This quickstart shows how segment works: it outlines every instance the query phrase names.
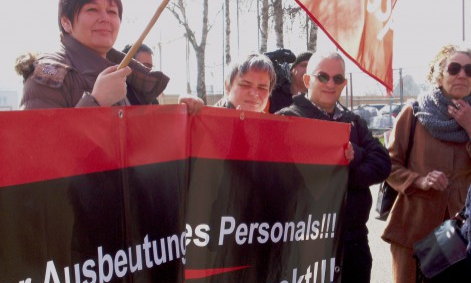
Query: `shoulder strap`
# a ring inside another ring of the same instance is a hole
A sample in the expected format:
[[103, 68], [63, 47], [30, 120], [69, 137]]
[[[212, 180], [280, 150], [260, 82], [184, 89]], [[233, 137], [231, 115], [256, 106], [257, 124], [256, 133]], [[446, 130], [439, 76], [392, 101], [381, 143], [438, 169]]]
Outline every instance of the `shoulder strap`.
[[412, 103], [413, 113], [412, 122], [410, 130], [408, 145], [406, 153], [405, 164], [407, 167], [409, 160], [410, 154], [413, 144], [414, 137], [417, 119], [415, 116], [416, 110], [417, 112], [418, 103], [419, 102], [415, 101]]

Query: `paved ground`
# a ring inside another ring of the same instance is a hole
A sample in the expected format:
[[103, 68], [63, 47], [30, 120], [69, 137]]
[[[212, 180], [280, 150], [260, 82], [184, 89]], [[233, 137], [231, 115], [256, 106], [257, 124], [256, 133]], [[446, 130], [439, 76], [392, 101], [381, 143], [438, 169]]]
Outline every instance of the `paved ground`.
[[370, 214], [370, 218], [367, 224], [369, 231], [369, 241], [373, 259], [372, 276], [371, 283], [392, 283], [391, 274], [391, 257], [389, 249], [389, 244], [383, 241], [380, 237], [385, 227], [386, 222], [375, 219], [374, 216], [377, 195], [378, 193], [379, 185], [371, 186], [371, 190], [373, 197], [373, 206]]

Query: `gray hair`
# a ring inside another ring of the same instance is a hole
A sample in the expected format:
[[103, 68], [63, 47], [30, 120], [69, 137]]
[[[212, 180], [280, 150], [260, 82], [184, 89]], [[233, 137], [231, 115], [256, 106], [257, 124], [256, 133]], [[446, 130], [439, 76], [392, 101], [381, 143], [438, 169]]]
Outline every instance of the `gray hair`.
[[231, 64], [226, 75], [225, 80], [225, 84], [226, 88], [232, 87], [232, 85], [237, 75], [242, 76], [252, 70], [267, 72], [269, 76], [270, 80], [269, 93], [273, 90], [276, 82], [276, 75], [274, 67], [270, 59], [265, 55], [257, 53], [252, 53], [238, 61]]
[[430, 63], [429, 67], [429, 71], [427, 75], [427, 80], [432, 84], [438, 86], [439, 82], [443, 78], [443, 74], [447, 66], [447, 60], [452, 56], [458, 53], [466, 54], [471, 59], [471, 49], [461, 46], [449, 44], [444, 46], [443, 46], [435, 57]]
[[312, 55], [308, 63], [306, 70], [306, 74], [312, 74], [319, 64], [319, 63], [325, 59], [332, 59], [341, 61], [343, 64], [344, 74], [345, 72], [345, 62], [342, 56], [338, 52], [334, 51], [329, 51], [327, 52], [317, 52]]

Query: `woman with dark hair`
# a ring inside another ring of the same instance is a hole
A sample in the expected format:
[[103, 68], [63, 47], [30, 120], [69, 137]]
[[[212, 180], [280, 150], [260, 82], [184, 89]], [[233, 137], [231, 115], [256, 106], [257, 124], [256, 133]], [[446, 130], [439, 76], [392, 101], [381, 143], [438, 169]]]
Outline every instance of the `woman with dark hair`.
[[[439, 52], [431, 64], [428, 79], [435, 87], [429, 92], [419, 95], [417, 110], [410, 105], [404, 107], [398, 116], [390, 137], [388, 148], [392, 163], [392, 171], [387, 181], [399, 193], [392, 210], [382, 238], [389, 243], [392, 257], [393, 282], [407, 283], [416, 281], [416, 263], [413, 257], [413, 244], [426, 236], [445, 220], [451, 218], [463, 208], [471, 178], [471, 106], [471, 50], [453, 45], [445, 45]], [[412, 119], [417, 119], [413, 145], [410, 152], [408, 165], [405, 161]]]
[[[136, 97], [141, 104], [151, 104], [167, 85], [169, 78], [160, 71], [152, 71], [133, 59], [127, 67], [117, 70], [117, 65], [124, 59], [125, 54], [113, 48], [120, 28], [123, 10], [121, 0], [59, 0], [58, 18], [61, 35], [60, 51], [53, 53], [19, 57], [15, 66], [18, 73], [24, 76], [23, 97], [21, 103], [22, 108], [28, 109], [124, 105], [130, 105], [126, 95], [126, 84], [131, 85], [136, 92]], [[202, 106], [202, 102], [194, 103], [197, 98], [188, 96], [181, 98], [180, 102], [184, 102], [188, 98], [190, 111], [193, 105]]]

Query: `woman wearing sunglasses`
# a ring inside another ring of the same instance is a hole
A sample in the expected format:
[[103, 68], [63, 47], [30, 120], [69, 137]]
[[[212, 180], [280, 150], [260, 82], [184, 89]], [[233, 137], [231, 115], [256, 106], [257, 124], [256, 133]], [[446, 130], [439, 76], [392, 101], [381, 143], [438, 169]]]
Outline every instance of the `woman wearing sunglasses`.
[[343, 259], [340, 267], [341, 273], [341, 282], [364, 283], [370, 283], [372, 263], [372, 258], [368, 242], [368, 230], [366, 224], [368, 220], [372, 203], [372, 197], [369, 187], [374, 184], [379, 183], [388, 177], [391, 169], [391, 162], [387, 151], [378, 140], [374, 138], [368, 128], [365, 120], [347, 109], [338, 102], [341, 93], [347, 82], [345, 78], [345, 62], [338, 52], [323, 53], [317, 52], [311, 56], [303, 79], [308, 90], [306, 94], [301, 94], [294, 97], [292, 106], [281, 109], [277, 114], [340, 122], [351, 124], [350, 141], [345, 152], [346, 158], [349, 162], [349, 175], [346, 206], [342, 218], [343, 242]]
[[[471, 99], [471, 50], [452, 45], [443, 46], [430, 65], [428, 79], [434, 86], [432, 91], [418, 96], [418, 107], [406, 106], [398, 116], [390, 137], [388, 148], [392, 163], [392, 172], [387, 181], [399, 193], [382, 238], [389, 243], [392, 257], [394, 283], [416, 282], [416, 264], [413, 256], [413, 244], [423, 238], [445, 220], [451, 218], [462, 209], [471, 180], [471, 111], [469, 103]], [[405, 165], [405, 155], [409, 138], [410, 129], [414, 113], [417, 120], [409, 162]]]

